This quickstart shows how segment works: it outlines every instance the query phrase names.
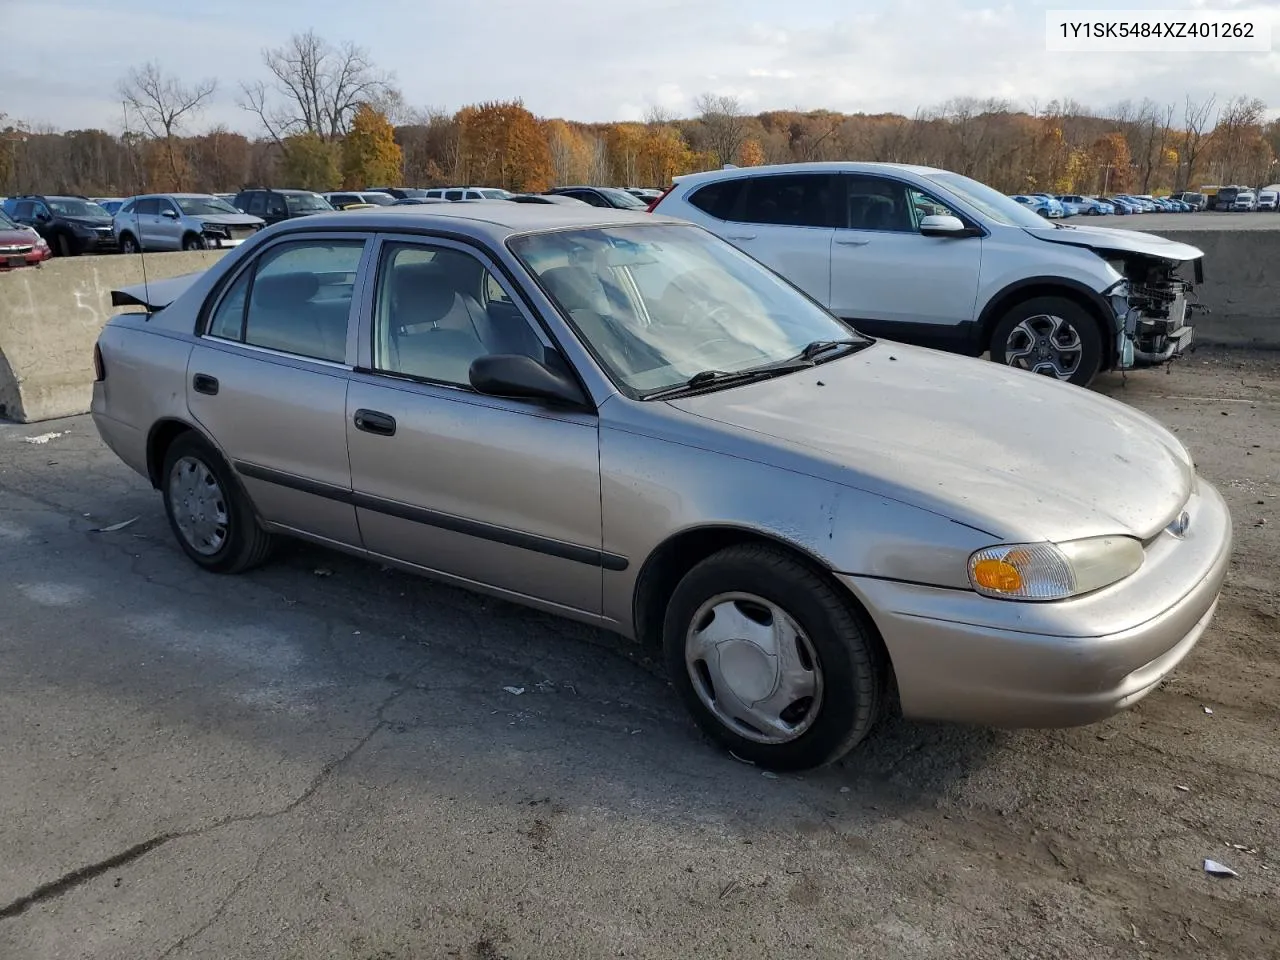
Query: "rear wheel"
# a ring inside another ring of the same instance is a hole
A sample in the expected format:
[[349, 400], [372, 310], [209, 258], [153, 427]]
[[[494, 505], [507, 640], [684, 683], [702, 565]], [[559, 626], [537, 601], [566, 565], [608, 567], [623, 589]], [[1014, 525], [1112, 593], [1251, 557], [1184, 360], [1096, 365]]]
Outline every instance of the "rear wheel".
[[259, 565], [268, 557], [273, 538], [261, 528], [247, 498], [226, 463], [213, 447], [197, 434], [190, 431], [177, 437], [166, 452], [162, 477], [162, 493], [170, 525], [185, 553], [202, 568], [216, 573], [240, 573]]
[[1100, 370], [1102, 355], [1102, 339], [1098, 324], [1090, 313], [1073, 301], [1063, 297], [1048, 296], [1034, 298], [1013, 306], [995, 325], [989, 347], [991, 360], [1081, 386], [1089, 384]]
[[815, 570], [786, 552], [762, 544], [726, 548], [699, 563], [680, 581], [669, 602], [664, 624], [664, 647], [671, 678], [701, 728], [741, 759], [780, 770], [806, 769], [834, 762], [863, 740], [881, 716], [885, 701], [887, 666], [877, 635], [851, 600]]

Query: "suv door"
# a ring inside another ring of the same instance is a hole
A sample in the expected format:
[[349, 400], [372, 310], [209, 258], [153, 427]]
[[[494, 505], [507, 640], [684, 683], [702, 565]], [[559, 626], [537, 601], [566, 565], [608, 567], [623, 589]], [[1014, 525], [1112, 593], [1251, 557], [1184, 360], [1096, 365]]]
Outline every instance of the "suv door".
[[135, 202], [132, 215], [134, 231], [140, 245], [145, 249], [156, 249], [160, 243], [158, 222], [159, 202], [156, 198], [144, 198]]
[[474, 358], [492, 353], [520, 353], [543, 359], [554, 353], [549, 341], [490, 263], [471, 249], [440, 239], [413, 239], [385, 235], [380, 242], [378, 278], [365, 295], [357, 368], [348, 393], [347, 426], [354, 499], [366, 549], [470, 585], [531, 597], [550, 608], [599, 614], [603, 578], [598, 419], [594, 411], [558, 409], [537, 402], [481, 395], [470, 386], [467, 372]]
[[351, 366], [355, 291], [369, 237], [347, 234], [292, 235], [266, 247], [219, 288], [202, 314], [202, 332], [188, 365], [187, 396], [189, 411], [217, 443], [240, 477], [264, 522], [319, 540], [359, 547], [360, 537], [350, 496], [350, 473], [346, 444], [346, 395]]
[[832, 245], [836, 224], [840, 221], [842, 200], [837, 177], [829, 172], [766, 174], [715, 181], [693, 192], [688, 202], [707, 215], [698, 221], [799, 287], [825, 306], [830, 302]]
[[157, 240], [156, 245], [159, 249], [168, 250], [182, 250], [182, 238], [185, 231], [185, 226], [182, 221], [182, 212], [175, 202], [169, 198], [158, 198], [158, 206], [155, 232]]
[[917, 187], [892, 178], [859, 174], [840, 174], [845, 200], [845, 222], [834, 233], [830, 308], [839, 318], [854, 321], [867, 332], [899, 340], [953, 348], [965, 347], [973, 331], [983, 243], [980, 237], [924, 237], [919, 231], [920, 222], [928, 211], [951, 210], [946, 204]]
[[290, 218], [290, 213], [284, 195], [268, 191], [265, 195], [266, 205], [265, 214], [262, 215], [268, 225], [276, 223]]

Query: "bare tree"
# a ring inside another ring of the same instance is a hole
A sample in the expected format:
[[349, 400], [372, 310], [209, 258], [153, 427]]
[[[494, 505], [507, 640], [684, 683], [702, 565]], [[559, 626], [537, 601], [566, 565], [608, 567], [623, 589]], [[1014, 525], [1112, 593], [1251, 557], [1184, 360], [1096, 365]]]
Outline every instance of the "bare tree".
[[1184, 115], [1184, 128], [1185, 132], [1183, 155], [1184, 162], [1181, 188], [1185, 190], [1189, 188], [1194, 179], [1196, 161], [1200, 158], [1209, 144], [1212, 133], [1209, 119], [1214, 107], [1215, 97], [1211, 96], [1201, 103], [1194, 102], [1188, 94], [1185, 102]]
[[695, 102], [711, 148], [721, 166], [735, 162], [746, 136], [747, 122], [737, 98], [726, 95], [715, 95], [708, 93], [699, 96]]
[[673, 122], [676, 118], [674, 112], [666, 108], [659, 105], [652, 105], [646, 109], [643, 117], [643, 121], [646, 125], [659, 126], [667, 125]]
[[177, 78], [164, 75], [157, 63], [152, 62], [130, 71], [118, 87], [124, 101], [127, 114], [132, 113], [152, 140], [163, 141], [166, 163], [175, 189], [183, 189], [183, 166], [178, 162], [177, 136], [185, 120], [197, 114], [216, 89], [217, 81], [211, 77], [189, 85], [182, 84]]
[[311, 31], [293, 35], [287, 46], [263, 51], [263, 62], [274, 77], [270, 84], [260, 81], [242, 84], [242, 107], [257, 116], [267, 133], [278, 142], [293, 134], [312, 133], [327, 141], [337, 140], [346, 133], [356, 109], [365, 102], [376, 107], [403, 103], [392, 83], [393, 75], [376, 69], [365, 49], [348, 42], [336, 47]]
[[1261, 139], [1262, 125], [1266, 106], [1260, 99], [1238, 96], [1227, 103], [1220, 113], [1212, 135], [1215, 153], [1221, 164], [1221, 176], [1225, 184], [1245, 179], [1242, 167], [1246, 166], [1250, 149], [1254, 141]]
[[1142, 173], [1141, 184], [1141, 194], [1150, 194], [1152, 179], [1164, 165], [1166, 151], [1171, 138], [1175, 105], [1161, 106], [1148, 99], [1143, 101], [1138, 113], [1137, 122], [1140, 148], [1137, 152]]

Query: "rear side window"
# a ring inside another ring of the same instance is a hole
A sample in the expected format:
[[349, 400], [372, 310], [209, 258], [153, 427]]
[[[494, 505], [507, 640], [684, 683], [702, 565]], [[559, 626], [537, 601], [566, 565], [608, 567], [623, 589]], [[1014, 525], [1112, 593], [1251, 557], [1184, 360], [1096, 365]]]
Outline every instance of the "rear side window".
[[445, 199], [452, 201], [457, 201], [463, 199], [463, 191], [459, 190], [450, 190], [445, 193]]
[[746, 180], [742, 178], [734, 178], [711, 183], [695, 190], [689, 198], [688, 202], [698, 209], [718, 219], [725, 220], [731, 219]]
[[837, 227], [838, 213], [835, 192], [835, 178], [825, 174], [799, 174], [755, 177], [748, 180], [740, 221], [763, 224], [815, 227]]
[[364, 240], [313, 240], [281, 244], [270, 249], [232, 284], [216, 308], [207, 331], [210, 335], [314, 359], [341, 362], [345, 359], [347, 332], [356, 275], [364, 247]]

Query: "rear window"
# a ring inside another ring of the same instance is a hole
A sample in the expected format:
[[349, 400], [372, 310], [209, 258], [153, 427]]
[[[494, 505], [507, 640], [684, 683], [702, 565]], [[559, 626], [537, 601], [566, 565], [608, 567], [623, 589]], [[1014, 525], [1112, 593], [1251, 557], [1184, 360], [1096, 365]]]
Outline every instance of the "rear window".
[[689, 203], [711, 216], [724, 220], [729, 219], [741, 194], [746, 178], [732, 178], [711, 183], [695, 190], [688, 199]]

